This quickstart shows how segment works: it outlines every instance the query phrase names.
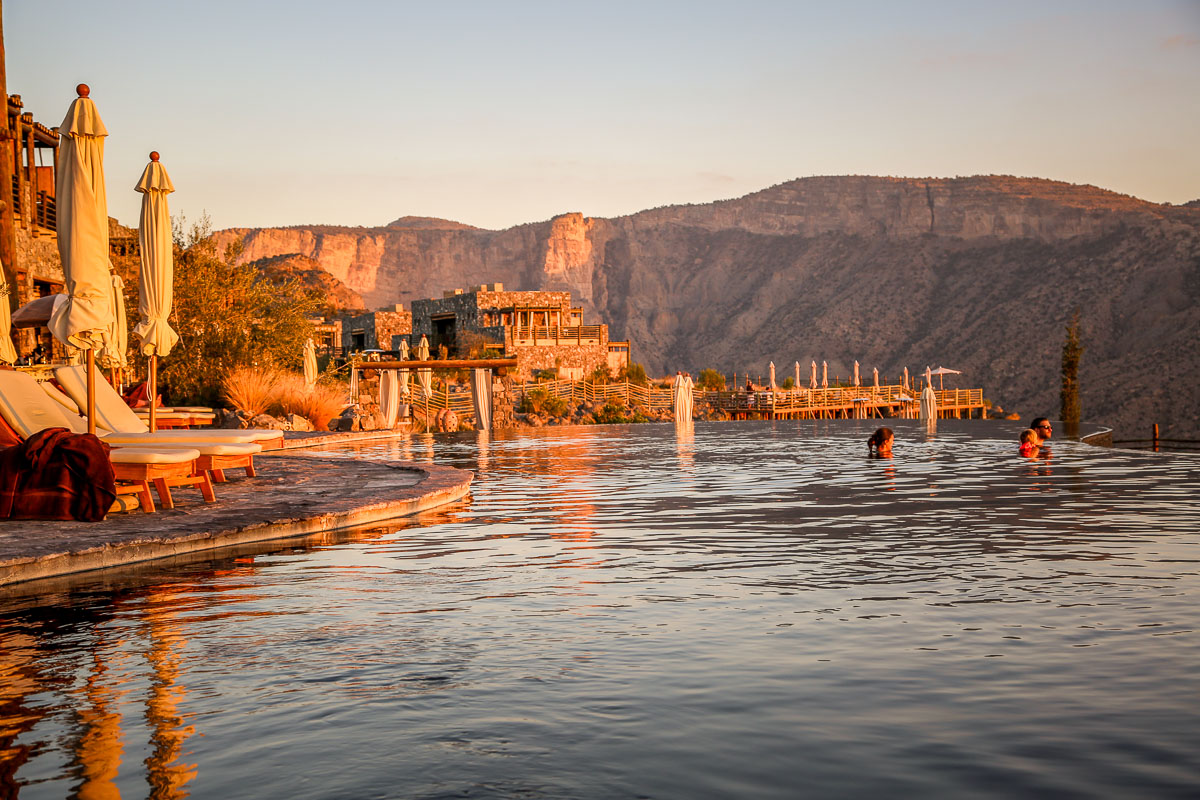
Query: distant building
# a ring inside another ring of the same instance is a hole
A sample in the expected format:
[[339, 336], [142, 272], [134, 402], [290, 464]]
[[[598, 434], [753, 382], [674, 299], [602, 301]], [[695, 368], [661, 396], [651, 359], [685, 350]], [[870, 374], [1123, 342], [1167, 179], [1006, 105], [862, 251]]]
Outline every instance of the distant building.
[[391, 309], [382, 309], [357, 315], [341, 317], [340, 344], [346, 352], [357, 352], [374, 349], [387, 350], [392, 347], [393, 336], [410, 334], [413, 329], [413, 313], [404, 310], [402, 304], [397, 304]]
[[[466, 358], [472, 348], [518, 359], [517, 377], [527, 378], [537, 371], [554, 370], [560, 378], [581, 379], [603, 364], [615, 373], [627, 367], [629, 362], [629, 342], [609, 342], [607, 325], [583, 325], [581, 308], [571, 306], [571, 293], [564, 291], [505, 291], [502, 284], [494, 283], [447, 291], [438, 299], [412, 301], [410, 344], [415, 346], [422, 335], [428, 336], [432, 354], [444, 345], [450, 354]], [[392, 338], [391, 349], [398, 349], [402, 334]]]

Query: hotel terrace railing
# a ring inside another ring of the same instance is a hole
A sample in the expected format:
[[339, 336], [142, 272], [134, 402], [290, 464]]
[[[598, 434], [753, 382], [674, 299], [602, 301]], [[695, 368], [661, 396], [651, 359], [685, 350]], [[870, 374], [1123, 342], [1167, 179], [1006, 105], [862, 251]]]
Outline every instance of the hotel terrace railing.
[[[889, 416], [916, 419], [919, 408], [919, 392], [910, 391], [899, 385], [878, 387], [835, 387], [811, 389], [764, 391], [693, 391], [694, 403], [720, 408], [736, 418], [763, 417], [772, 419], [793, 418], [868, 418]], [[670, 409], [673, 404], [673, 391], [668, 388], [645, 387], [629, 382], [593, 383], [584, 381], [555, 380], [520, 384], [513, 386], [514, 397], [521, 397], [536, 390], [574, 402], [605, 402], [616, 399], [627, 405], [649, 410]], [[451, 409], [462, 418], [474, 417], [470, 392], [436, 391], [426, 400], [417, 381], [414, 369], [410, 374], [409, 402], [414, 415], [432, 415], [443, 409]], [[982, 389], [935, 390], [940, 418], [986, 416]]]
[[515, 347], [545, 345], [552, 343], [569, 345], [598, 344], [604, 343], [603, 326], [597, 325], [582, 326], [535, 326], [513, 327], [511, 331], [511, 345]]
[[[906, 390], [901, 384], [877, 387], [835, 387], [812, 389], [713, 392], [693, 390], [694, 403], [705, 403], [725, 410], [735, 417], [750, 416], [814, 418], [831, 417], [882, 417], [885, 409], [892, 415], [916, 418], [919, 408], [919, 392]], [[536, 389], [576, 402], [596, 402], [618, 397], [629, 405], [652, 409], [673, 407], [672, 389], [649, 388], [626, 382], [597, 384], [581, 381], [558, 380], [538, 383], [527, 383], [514, 388], [523, 394]], [[971, 417], [976, 411], [982, 418], [985, 414], [982, 389], [935, 390], [940, 417]]]

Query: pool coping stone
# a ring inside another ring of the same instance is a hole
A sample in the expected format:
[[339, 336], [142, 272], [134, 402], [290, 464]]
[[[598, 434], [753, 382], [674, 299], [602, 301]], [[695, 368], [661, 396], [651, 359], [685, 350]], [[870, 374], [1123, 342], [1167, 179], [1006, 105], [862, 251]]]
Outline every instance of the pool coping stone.
[[[148, 514], [140, 510], [109, 515], [103, 522], [0, 520], [0, 587], [33, 580], [109, 568], [241, 544], [287, 538], [381, 522], [411, 515], [461, 499], [468, 494], [474, 473], [456, 468], [417, 462], [322, 458], [320, 454], [271, 451], [257, 457], [258, 478], [245, 478], [241, 470], [228, 473], [229, 481], [215, 485], [218, 502], [206, 504], [190, 486], [173, 490], [176, 508]], [[304, 447], [379, 437], [380, 436], [304, 437]]]

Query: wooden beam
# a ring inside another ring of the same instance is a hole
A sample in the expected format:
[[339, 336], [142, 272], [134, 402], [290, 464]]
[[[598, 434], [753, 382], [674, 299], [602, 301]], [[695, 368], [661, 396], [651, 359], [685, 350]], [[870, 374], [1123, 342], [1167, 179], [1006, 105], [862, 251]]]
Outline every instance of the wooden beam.
[[362, 361], [357, 364], [357, 368], [364, 370], [420, 369], [422, 368], [455, 370], [471, 368], [494, 369], [518, 366], [518, 361], [515, 357], [510, 359], [459, 359], [437, 360], [383, 361]]

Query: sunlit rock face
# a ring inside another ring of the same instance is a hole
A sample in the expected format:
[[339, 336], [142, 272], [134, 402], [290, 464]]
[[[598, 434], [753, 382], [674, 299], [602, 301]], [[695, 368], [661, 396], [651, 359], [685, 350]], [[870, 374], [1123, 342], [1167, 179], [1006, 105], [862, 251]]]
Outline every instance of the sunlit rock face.
[[246, 260], [292, 252], [311, 257], [373, 307], [439, 295], [446, 289], [500, 280], [509, 289], [569, 289], [589, 319], [608, 323], [612, 339], [632, 339], [633, 357], [653, 373], [707, 367], [765, 376], [766, 365], [828, 360], [831, 377], [848, 375], [855, 360], [887, 377], [940, 364], [965, 371], [962, 385], [984, 386], [986, 397], [1028, 416], [1057, 413], [1061, 345], [1067, 320], [1079, 308], [1086, 350], [1081, 375], [1084, 415], [1132, 434], [1158, 421], [1177, 433], [1200, 433], [1200, 354], [1200, 207], [1153, 204], [1090, 186], [1001, 176], [948, 179], [906, 179], [851, 176], [796, 179], [734, 200], [654, 209], [619, 218], [589, 218], [575, 212], [501, 231], [483, 230], [444, 220], [407, 217], [382, 228], [309, 227], [229, 230], [216, 234], [220, 242], [242, 241]]

